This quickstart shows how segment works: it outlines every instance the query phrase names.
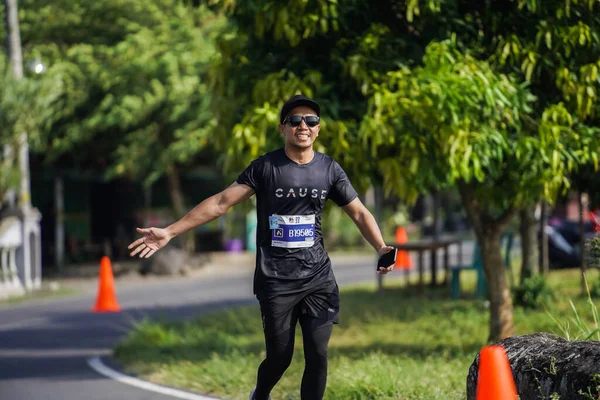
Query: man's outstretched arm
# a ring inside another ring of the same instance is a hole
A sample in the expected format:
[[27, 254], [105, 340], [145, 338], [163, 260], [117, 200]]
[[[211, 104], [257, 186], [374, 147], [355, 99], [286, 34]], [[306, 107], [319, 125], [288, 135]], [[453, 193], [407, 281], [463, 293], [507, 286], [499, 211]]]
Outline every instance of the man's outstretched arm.
[[[363, 204], [358, 197], [342, 208], [346, 213], [354, 222], [359, 229], [363, 237], [367, 240], [380, 256], [394, 249], [392, 246], [387, 246], [384, 241], [380, 230], [375, 219], [371, 213]], [[394, 266], [392, 265], [387, 268], [383, 268], [376, 272], [384, 274], [392, 270]]]
[[140, 258], [147, 258], [153, 255], [157, 251], [165, 246], [170, 240], [179, 235], [213, 220], [224, 214], [233, 206], [251, 197], [256, 192], [249, 186], [235, 182], [224, 190], [206, 199], [197, 205], [183, 217], [166, 228], [138, 228], [135, 230], [145, 236], [131, 243], [128, 248], [133, 250], [129, 255], [134, 256], [139, 253]]

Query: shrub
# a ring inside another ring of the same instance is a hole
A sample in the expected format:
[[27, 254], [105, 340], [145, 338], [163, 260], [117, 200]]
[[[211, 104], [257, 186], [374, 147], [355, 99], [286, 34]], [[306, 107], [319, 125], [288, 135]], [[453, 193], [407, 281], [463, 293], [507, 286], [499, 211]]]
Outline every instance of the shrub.
[[600, 279], [596, 279], [590, 286], [589, 289], [591, 297], [596, 299], [600, 298]]
[[552, 293], [551, 289], [542, 275], [535, 275], [524, 279], [523, 283], [515, 288], [513, 294], [513, 300], [515, 305], [531, 309], [539, 309], [545, 306], [552, 297]]

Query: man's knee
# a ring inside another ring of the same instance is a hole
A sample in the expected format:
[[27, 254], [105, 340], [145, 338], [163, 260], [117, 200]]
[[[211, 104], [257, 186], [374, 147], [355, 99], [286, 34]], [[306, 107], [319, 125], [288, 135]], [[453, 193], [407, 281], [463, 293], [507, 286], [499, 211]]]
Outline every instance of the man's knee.
[[306, 366], [312, 369], [317, 370], [322, 370], [327, 368], [328, 361], [327, 352], [306, 353], [305, 354], [305, 360]]
[[305, 361], [316, 367], [319, 366], [327, 366], [328, 352], [328, 342], [322, 342], [320, 343], [316, 343], [315, 346], [310, 346], [307, 348], [305, 348]]
[[305, 340], [305, 360], [307, 365], [310, 365], [315, 368], [322, 368], [327, 366], [329, 340], [332, 329], [332, 323], [330, 322], [317, 326], [313, 321], [312, 327], [304, 332], [309, 336]]
[[281, 351], [272, 352], [267, 354], [267, 362], [271, 363], [275, 367], [283, 370], [287, 369], [290, 365], [292, 360], [293, 354], [293, 348], [291, 349], [281, 349]]
[[289, 337], [294, 333], [286, 331], [268, 339], [267, 340], [267, 362], [277, 369], [286, 370], [292, 362], [294, 347], [294, 339]]

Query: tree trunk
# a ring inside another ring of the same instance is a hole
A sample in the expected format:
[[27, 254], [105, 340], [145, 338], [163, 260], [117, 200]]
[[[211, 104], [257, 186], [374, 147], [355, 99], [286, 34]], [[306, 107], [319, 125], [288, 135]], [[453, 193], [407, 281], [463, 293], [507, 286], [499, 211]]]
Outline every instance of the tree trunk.
[[514, 335], [513, 314], [513, 307], [507, 280], [506, 271], [503, 264], [500, 238], [502, 231], [515, 212], [514, 208], [509, 209], [498, 219], [491, 218], [475, 196], [472, 188], [468, 183], [459, 183], [459, 190], [463, 204], [481, 247], [481, 251], [488, 288], [488, 298], [490, 302], [490, 327], [488, 341], [495, 341]]
[[538, 247], [537, 226], [535, 216], [535, 203], [533, 206], [525, 207], [519, 210], [522, 262], [520, 278], [521, 285], [525, 279], [535, 274], [537, 269], [538, 259]]
[[56, 176], [54, 179], [54, 202], [55, 230], [55, 262], [56, 270], [60, 272], [64, 265], [65, 248], [64, 246], [65, 242], [64, 203], [64, 186], [62, 176]]
[[4, 0], [5, 14], [5, 20], [7, 32], [7, 46], [8, 54], [11, 64], [13, 75], [15, 79], [21, 79], [23, 76], [23, 70], [22, 53], [20, 33], [18, 13], [18, 7], [17, 0]]
[[[375, 217], [376, 221], [379, 226], [382, 226], [382, 222], [383, 195], [383, 191], [381, 185], [377, 185], [374, 189]], [[378, 292], [383, 291], [383, 275], [376, 275], [377, 279], [377, 288]]]
[[580, 267], [581, 271], [581, 281], [582, 293], [585, 295], [587, 292], [586, 288], [585, 275], [586, 271], [585, 248], [585, 242], [586, 242], [584, 225], [586, 205], [584, 201], [584, 195], [582, 192], [578, 192], [579, 208], [579, 221], [580, 251], [580, 257], [581, 263]]
[[[18, 4], [17, 0], [4, 0], [5, 15], [7, 52], [10, 61], [12, 72], [12, 76], [15, 80], [19, 80], [23, 78], [23, 66], [22, 47], [20, 34], [18, 10]], [[18, 138], [18, 161], [20, 178], [19, 179], [19, 192], [18, 201], [20, 206], [25, 209], [29, 209], [31, 205], [30, 175], [29, 168], [29, 151], [28, 136], [26, 132], [21, 132]], [[10, 148], [6, 151], [13, 152]]]
[[493, 226], [488, 225], [483, 231], [483, 235], [478, 235], [481, 244], [482, 256], [484, 264], [485, 274], [488, 286], [488, 296], [490, 303], [490, 318], [489, 341], [495, 341], [514, 335], [513, 314], [513, 307], [510, 292], [507, 281], [506, 272], [502, 260], [502, 255], [500, 239], [500, 229], [493, 229]]
[[[180, 178], [176, 166], [172, 166], [167, 168], [166, 175], [168, 186], [173, 208], [175, 213], [176, 219], [182, 218], [187, 212], [185, 205], [184, 197], [182, 192]], [[189, 252], [193, 253], [195, 249], [194, 231], [192, 230], [185, 234], [184, 246]]]
[[[434, 189], [433, 192], [433, 218], [432, 237], [433, 241], [438, 241], [440, 234], [440, 211], [441, 195], [439, 191]], [[431, 254], [431, 286], [434, 287], [437, 285], [437, 271], [438, 267], [437, 258], [437, 251], [432, 249]]]
[[546, 233], [545, 228], [548, 223], [548, 206], [546, 201], [542, 199], [541, 204], [540, 224], [541, 240], [542, 240], [539, 267], [540, 271], [541, 271], [545, 277], [549, 274], [549, 252], [548, 237]]

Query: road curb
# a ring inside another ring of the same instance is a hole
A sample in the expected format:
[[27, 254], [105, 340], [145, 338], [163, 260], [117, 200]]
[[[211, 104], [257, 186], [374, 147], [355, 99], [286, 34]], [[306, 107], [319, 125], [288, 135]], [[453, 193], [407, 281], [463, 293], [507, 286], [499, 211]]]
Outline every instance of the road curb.
[[124, 384], [132, 386], [149, 391], [185, 400], [221, 400], [214, 397], [210, 397], [161, 385], [156, 384], [130, 376], [111, 368], [104, 363], [100, 357], [91, 357], [86, 360], [89, 367], [101, 375]]

